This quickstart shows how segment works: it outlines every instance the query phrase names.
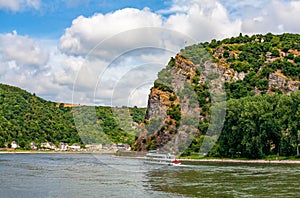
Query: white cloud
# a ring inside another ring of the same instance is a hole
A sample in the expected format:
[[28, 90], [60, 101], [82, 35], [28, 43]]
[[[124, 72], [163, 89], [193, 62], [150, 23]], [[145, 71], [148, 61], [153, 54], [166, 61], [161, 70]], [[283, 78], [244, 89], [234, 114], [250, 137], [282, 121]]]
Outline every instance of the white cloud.
[[243, 23], [242, 27], [242, 31], [246, 33], [264, 33], [271, 32], [275, 33], [292, 32], [300, 32], [299, 17], [300, 19], [300, 1], [294, 1], [286, 2], [273, 0], [259, 13], [257, 17], [249, 19], [246, 19]]
[[[86, 54], [102, 41], [115, 35], [122, 32], [138, 28], [145, 27], [160, 27], [162, 22], [161, 16], [157, 15], [153, 13], [148, 9], [141, 10], [129, 8], [126, 8], [115, 12], [106, 14], [107, 15], [100, 14], [96, 14], [93, 16], [88, 18], [80, 16], [72, 22], [72, 26], [66, 29], [65, 34], [61, 38], [60, 49], [64, 52], [70, 54], [79, 55]], [[125, 38], [117, 43], [117, 41], [109, 48], [111, 49], [121, 47], [122, 44], [131, 44], [131, 42], [136, 42], [140, 37]]]
[[230, 14], [230, 18], [232, 19], [239, 18], [244, 19], [248, 18], [252, 18], [254, 17], [264, 9], [271, 1], [269, 0], [249, 0], [245, 1], [233, 0], [220, 0], [221, 4], [227, 9]]
[[221, 39], [227, 37], [236, 36], [240, 32], [241, 22], [240, 20], [231, 21], [229, 18], [229, 14], [222, 4], [216, 1], [210, 1], [206, 0], [202, 1], [193, 1], [189, 2], [185, 0], [179, 1], [174, 1], [180, 3], [175, 5], [170, 9], [176, 11], [177, 7], [179, 8], [185, 1], [189, 5], [188, 10], [186, 7], [184, 13], [177, 13], [171, 16], [167, 19], [166, 26], [172, 29], [177, 30], [189, 35], [197, 40], [198, 42], [210, 40], [214, 38]]
[[41, 1], [39, 0], [0, 0], [0, 9], [4, 9], [14, 11], [14, 12], [21, 11], [27, 8], [32, 8], [37, 10], [39, 9], [41, 5]]
[[38, 69], [42, 69], [46, 64], [48, 60], [48, 52], [40, 46], [32, 39], [26, 36], [24, 36], [18, 35], [16, 31], [12, 33], [4, 34], [0, 34], [0, 43], [1, 47], [0, 49], [0, 53], [5, 60], [10, 61], [16, 61], [17, 65], [30, 66], [35, 67]]
[[[217, 38], [222, 38], [237, 35], [240, 31], [241, 22], [237, 20], [233, 22], [229, 20], [229, 16], [226, 10], [220, 3], [213, 1], [192, 1], [182, 0], [180, 1], [174, 1], [174, 5], [168, 10], [161, 11], [154, 13], [146, 8], [142, 10], [127, 8], [103, 15], [104, 14], [96, 14], [90, 17], [85, 17], [81, 16], [72, 21], [72, 26], [66, 29], [64, 34], [61, 38], [59, 47], [64, 53], [75, 55], [84, 55], [90, 52], [96, 46], [100, 43], [103, 49], [98, 48], [97, 54], [104, 58], [123, 51], [140, 46], [153, 45], [157, 46], [159, 45], [163, 48], [170, 47], [164, 41], [160, 34], [154, 35], [152, 30], [147, 31], [132, 31], [137, 28], [149, 27], [156, 28], [168, 28], [169, 30], [176, 31], [196, 39], [197, 42]], [[131, 30], [131, 34], [123, 38], [116, 36], [117, 34]], [[175, 13], [166, 18], [158, 13]], [[114, 42], [110, 39], [115, 35]], [[107, 40], [111, 41], [108, 44]]]
[[[34, 70], [30, 70], [30, 68], [24, 69], [20, 69], [17, 64], [13, 61], [9, 61], [9, 62], [1, 60], [0, 68], [0, 80], [2, 83], [6, 83], [15, 86], [17, 86], [26, 90], [33, 93], [37, 93], [38, 95], [43, 97], [47, 99], [51, 99], [54, 100], [54, 93], [59, 93], [57, 92], [63, 93], [63, 91], [60, 87], [56, 85], [51, 82], [51, 77], [46, 75], [46, 73], [42, 72], [35, 72]], [[1, 73], [2, 68], [3, 69], [5, 70]]]
[[[7, 71], [8, 68], [6, 63], [4, 62], [0, 62], [0, 76], [3, 76]], [[1, 81], [1, 77], [0, 78]]]
[[[135, 51], [121, 56], [111, 62], [107, 62], [91, 57], [84, 61], [80, 70], [76, 72], [76, 81], [69, 85], [69, 87], [74, 87], [74, 91], [73, 95], [74, 103], [86, 104], [109, 105], [113, 102], [113, 106], [120, 106], [128, 104], [128, 101], [132, 91], [137, 89], [141, 90], [140, 86], [144, 84], [152, 84], [157, 77], [157, 73], [167, 64], [167, 61], [174, 53], [166, 52], [160, 49], [148, 49], [152, 53], [147, 53], [144, 48], [144, 55], [138, 55]], [[147, 98], [143, 92], [144, 95], [138, 95], [141, 96], [134, 99], [145, 102], [143, 104], [145, 107]], [[132, 98], [130, 105], [135, 101]], [[138, 91], [135, 95], [140, 94]], [[149, 88], [146, 94], [148, 94]]]

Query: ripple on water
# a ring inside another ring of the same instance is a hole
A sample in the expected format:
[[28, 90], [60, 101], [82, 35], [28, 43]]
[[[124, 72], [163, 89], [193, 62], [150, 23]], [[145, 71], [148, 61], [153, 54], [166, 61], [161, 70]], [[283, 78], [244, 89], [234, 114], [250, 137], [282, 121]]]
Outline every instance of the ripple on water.
[[0, 192], [1, 197], [103, 197], [215, 197], [295, 197], [299, 196], [300, 189], [298, 180], [300, 176], [299, 166], [289, 165], [244, 165], [218, 164], [190, 165], [179, 167], [164, 166], [158, 167], [157, 166], [145, 165], [142, 161], [134, 159], [115, 159], [110, 156], [79, 154], [25, 154], [21, 155], [0, 155], [0, 181], [6, 181], [1, 183]]

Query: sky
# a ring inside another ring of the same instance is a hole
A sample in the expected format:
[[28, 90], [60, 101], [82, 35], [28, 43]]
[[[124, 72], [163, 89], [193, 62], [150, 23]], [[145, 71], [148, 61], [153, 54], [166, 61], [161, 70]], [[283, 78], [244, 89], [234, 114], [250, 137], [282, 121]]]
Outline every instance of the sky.
[[116, 1], [96, 0], [0, 0], [0, 82], [22, 88], [47, 100], [68, 103], [119, 106], [146, 106], [149, 93], [157, 74], [184, 46], [215, 39], [223, 39], [227, 37], [237, 36], [241, 33], [250, 35], [270, 33], [279, 34], [285, 32], [300, 33], [300, 0], [294, 0], [153, 0], [149, 1], [133, 0], [120, 0]]

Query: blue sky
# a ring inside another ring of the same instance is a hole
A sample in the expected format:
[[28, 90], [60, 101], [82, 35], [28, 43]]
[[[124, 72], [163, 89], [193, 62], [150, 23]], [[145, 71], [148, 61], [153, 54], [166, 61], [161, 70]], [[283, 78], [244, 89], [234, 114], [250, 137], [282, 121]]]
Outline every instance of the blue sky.
[[277, 34], [285, 32], [300, 33], [300, 0], [161, 0], [142, 1], [138, 0], [120, 0], [114, 1], [100, 0], [0, 0], [0, 82], [20, 87], [38, 95], [48, 100], [66, 102], [120, 106], [125, 105], [146, 106], [149, 90], [156, 78], [157, 74], [167, 63], [171, 56], [175, 56], [185, 44], [192, 44], [213, 39], [222, 39], [227, 37], [238, 36], [240, 32], [247, 34], [266, 33], [271, 32]]
[[65, 28], [69, 27], [74, 19], [81, 15], [88, 17], [93, 15], [95, 13], [101, 13], [105, 14], [117, 10], [130, 7], [131, 8], [143, 9], [144, 7], [148, 7], [154, 12], [159, 10], [168, 8], [171, 4], [171, 2], [160, 0], [143, 1], [137, 0], [120, 0], [116, 1], [100, 0], [72, 1], [54, 0], [46, 0], [41, 2], [40, 8], [36, 9], [32, 7], [25, 7], [19, 11], [15, 11], [7, 8], [0, 10], [1, 28], [1, 32], [11, 32], [16, 29], [21, 34], [30, 35], [34, 37], [59, 38], [63, 33]]

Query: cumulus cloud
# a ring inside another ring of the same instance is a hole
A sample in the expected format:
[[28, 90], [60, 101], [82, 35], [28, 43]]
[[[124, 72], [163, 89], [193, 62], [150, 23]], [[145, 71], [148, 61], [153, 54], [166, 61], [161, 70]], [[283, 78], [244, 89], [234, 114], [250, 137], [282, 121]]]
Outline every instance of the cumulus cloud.
[[0, 9], [10, 10], [15, 12], [25, 10], [23, 9], [32, 8], [37, 10], [39, 9], [41, 5], [41, 1], [39, 0], [0, 0]]
[[[144, 56], [139, 56], [133, 52], [134, 53], [128, 54], [124, 57], [120, 57], [113, 63], [108, 66], [98, 79], [95, 90], [92, 90], [95, 92], [94, 97], [96, 102], [111, 104], [114, 106], [120, 106], [124, 105], [129, 106], [139, 105], [144, 106], [147, 104], [147, 96], [150, 91], [150, 87], [153, 86], [153, 82], [157, 79], [157, 73], [164, 68], [168, 61], [170, 57], [174, 55], [174, 52], [170, 52], [159, 49], [155, 49], [156, 53], [154, 53], [154, 49], [149, 49], [153, 54], [151, 55], [144, 50], [144, 54], [149, 54]], [[162, 54], [159, 56], [156, 54]], [[142, 101], [143, 105], [140, 105]]]
[[[120, 105], [133, 106], [135, 105], [140, 106], [144, 106], [147, 104], [148, 94], [150, 93], [150, 89], [153, 85], [153, 83], [157, 78], [157, 73], [166, 66], [160, 63], [149, 62], [149, 63], [142, 64], [135, 67], [126, 72], [123, 72], [119, 79], [114, 83], [113, 87], [110, 91], [110, 99], [113, 106], [122, 106]], [[103, 87], [99, 87], [99, 91], [96, 94], [96, 98], [101, 98], [100, 95], [102, 88]], [[114, 70], [113, 67], [112, 71]]]
[[[124, 49], [130, 49], [138, 46], [153, 45], [157, 46], [158, 42], [162, 48], [168, 47], [164, 42], [165, 38], [160, 34], [148, 29], [148, 31], [133, 31], [134, 29], [146, 27], [159, 28], [165, 28], [182, 33], [196, 39], [195, 42], [204, 41], [214, 38], [223, 38], [228, 36], [239, 35], [241, 23], [239, 20], [234, 21], [230, 21], [227, 11], [220, 3], [213, 1], [198, 1], [176, 0], [171, 8], [157, 13], [152, 12], [147, 8], [142, 10], [127, 8], [103, 15], [104, 14], [96, 14], [90, 17], [86, 17], [80, 16], [72, 22], [72, 26], [66, 29], [64, 35], [61, 37], [59, 46], [60, 50], [68, 54], [77, 55], [83, 55], [91, 52], [92, 49], [99, 44], [105, 49], [100, 51], [98, 46], [98, 53], [104, 58], [114, 53], [114, 51], [124, 51]], [[132, 31], [125, 38], [115, 37], [113, 42], [108, 43], [107, 40], [111, 41], [110, 38], [125, 31]], [[173, 13], [168, 18], [164, 18], [160, 13]]]
[[[154, 81], [157, 77], [157, 73], [167, 64], [167, 60], [175, 53], [157, 49], [149, 48], [147, 53], [146, 49], [143, 49], [143, 55], [139, 55], [136, 51], [133, 51], [118, 57], [111, 62], [107, 62], [94, 57], [90, 57], [84, 61], [81, 68], [76, 73], [76, 77], [72, 84], [68, 86], [73, 86], [74, 90], [73, 95], [73, 102], [83, 104], [109, 105], [113, 103], [114, 106], [129, 105], [128, 101], [131, 100], [130, 106], [136, 100], [143, 101], [143, 107], [147, 104], [147, 95]], [[133, 99], [131, 93], [135, 90], [142, 90], [141, 85], [146, 85], [149, 89], [145, 92], [135, 91], [135, 99]], [[64, 77], [64, 74], [60, 75]]]
[[198, 1], [194, 0], [189, 2], [185, 0], [177, 1], [170, 10], [173, 11], [177, 11], [177, 9], [181, 7], [181, 4], [185, 4], [189, 5], [188, 8], [185, 8], [183, 13], [177, 13], [172, 15], [167, 19], [166, 26], [169, 28], [177, 30], [189, 35], [197, 40], [198, 42], [203, 41], [211, 40], [212, 38], [221, 39], [227, 37], [236, 36], [240, 32], [241, 24], [241, 20], [230, 20], [229, 15], [227, 11], [222, 4], [216, 1], [210, 1], [206, 0], [202, 1]]
[[220, 0], [220, 3], [228, 10], [231, 19], [239, 18], [244, 19], [251, 18], [255, 17], [259, 13], [272, 1], [268, 0], [258, 0], [260, 1], [254, 0], [241, 1], [235, 0]]
[[27, 66], [31, 66], [36, 67], [40, 69], [46, 65], [49, 56], [47, 51], [40, 46], [32, 39], [26, 36], [18, 35], [16, 31], [12, 33], [4, 34], [0, 34], [0, 43], [1, 47], [0, 49], [0, 53], [5, 60], [10, 61], [14, 61], [18, 64], [16, 65]]
[[63, 93], [63, 91], [60, 87], [53, 83], [51, 79], [52, 77], [48, 75], [44, 72], [34, 72], [36, 71], [29, 68], [23, 69], [19, 68], [15, 61], [8, 61], [0, 60], [1, 61], [0, 68], [0, 82], [5, 83], [22, 88], [30, 92], [35, 93], [42, 97], [54, 100], [55, 96], [55, 93]]
[[[92, 49], [98, 44], [102, 41], [115, 35], [122, 32], [138, 28], [145, 27], [160, 27], [162, 22], [161, 16], [157, 15], [146, 8], [146, 9], [141, 10], [130, 8], [126, 8], [112, 13], [109, 13], [105, 15], [101, 14], [95, 14], [94, 16], [86, 18], [87, 17], [80, 16], [73, 21], [71, 27], [66, 29], [65, 34], [60, 38], [61, 42], [59, 48], [64, 52], [75, 55], [80, 55], [88, 53]], [[124, 42], [130, 43], [136, 41], [139, 37], [133, 38], [132, 36], [131, 40], [125, 40], [131, 38], [124, 38], [123, 41], [116, 41], [111, 48], [121, 47], [120, 46]]]
[[299, 32], [300, 30], [299, 20], [300, 14], [300, 1], [295, 1], [297, 0], [287, 2], [281, 1], [273, 0], [266, 5], [263, 10], [260, 11], [256, 17], [244, 20], [242, 27], [242, 31], [246, 33], [264, 33], [271, 32], [275, 33], [292, 32]]
[[[0, 62], [0, 76], [3, 76], [6, 72], [8, 67], [7, 66], [4, 62]], [[1, 79], [1, 78], [0, 77], [0, 79]]]

